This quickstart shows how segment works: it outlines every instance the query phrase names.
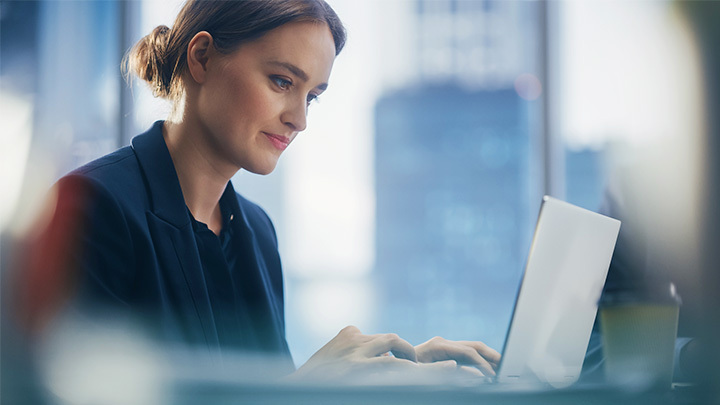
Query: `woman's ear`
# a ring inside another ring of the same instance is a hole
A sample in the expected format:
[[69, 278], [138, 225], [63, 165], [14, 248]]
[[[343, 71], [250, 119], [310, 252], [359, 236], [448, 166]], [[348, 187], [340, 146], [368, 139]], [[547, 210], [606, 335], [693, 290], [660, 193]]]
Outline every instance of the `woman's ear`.
[[187, 58], [188, 70], [191, 76], [196, 83], [205, 83], [208, 67], [208, 61], [213, 48], [213, 38], [207, 31], [200, 31], [191, 40], [188, 45], [187, 54]]

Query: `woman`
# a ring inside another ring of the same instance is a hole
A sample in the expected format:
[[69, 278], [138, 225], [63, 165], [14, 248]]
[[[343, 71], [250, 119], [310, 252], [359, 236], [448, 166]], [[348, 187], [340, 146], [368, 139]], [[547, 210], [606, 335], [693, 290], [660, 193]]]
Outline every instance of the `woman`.
[[[238, 350], [259, 352], [291, 359], [285, 337], [282, 273], [274, 228], [264, 210], [234, 192], [230, 179], [240, 168], [259, 174], [270, 174], [282, 152], [306, 126], [307, 106], [327, 88], [334, 59], [344, 46], [345, 31], [335, 12], [322, 0], [188, 1], [180, 12], [172, 29], [160, 26], [131, 49], [127, 59], [131, 71], [149, 83], [156, 95], [172, 100], [174, 108], [168, 120], [157, 122], [128, 146], [77, 169], [58, 182], [58, 198], [54, 218], [31, 251], [44, 253], [30, 256], [30, 279], [41, 280], [40, 285], [53, 286], [27, 305], [31, 327], [39, 325], [55, 302], [68, 295], [71, 286], [79, 309], [101, 317], [131, 314], [162, 340], [206, 347], [211, 351]], [[394, 334], [363, 336], [357, 328], [347, 327], [317, 353], [296, 374], [313, 375], [369, 367], [417, 368], [417, 362], [452, 360], [475, 366], [490, 376], [500, 356], [480, 342], [450, 342], [438, 337], [415, 348]]]

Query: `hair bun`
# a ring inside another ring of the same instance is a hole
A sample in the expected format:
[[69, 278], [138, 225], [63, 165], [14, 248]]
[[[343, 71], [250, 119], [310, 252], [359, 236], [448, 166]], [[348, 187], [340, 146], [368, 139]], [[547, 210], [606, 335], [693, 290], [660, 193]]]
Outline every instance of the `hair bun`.
[[163, 24], [155, 28], [151, 33], [141, 39], [130, 51], [126, 57], [126, 72], [133, 73], [148, 83], [156, 97], [170, 97], [172, 71], [173, 67], [168, 65], [167, 51], [171, 29]]

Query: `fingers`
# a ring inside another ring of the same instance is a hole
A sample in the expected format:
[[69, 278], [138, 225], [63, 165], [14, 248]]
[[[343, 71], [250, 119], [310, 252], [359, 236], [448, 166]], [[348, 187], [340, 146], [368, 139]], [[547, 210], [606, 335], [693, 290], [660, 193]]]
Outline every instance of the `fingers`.
[[401, 338], [396, 334], [381, 334], [372, 336], [373, 339], [364, 347], [365, 354], [371, 357], [380, 356], [385, 353], [392, 352], [395, 357], [408, 360], [412, 362], [417, 362], [417, 358], [415, 348], [409, 343]]
[[417, 353], [422, 362], [431, 362], [440, 360], [453, 359], [462, 364], [475, 366], [481, 370], [486, 376], [495, 376], [494, 370], [497, 366], [500, 359], [500, 354], [483, 343], [479, 342], [461, 341], [462, 342], [450, 341], [439, 337], [435, 337], [417, 347]]
[[477, 369], [473, 367], [459, 367], [455, 361], [449, 360], [430, 363], [414, 363], [407, 360], [390, 357], [374, 357], [365, 360], [361, 369], [355, 369], [360, 373], [353, 373], [351, 380], [353, 384], [366, 384], [375, 385], [398, 384], [402, 385], [409, 384], [421, 386], [436, 385], [450, 385], [473, 386], [486, 381], [486, 377]]
[[476, 341], [458, 341], [457, 343], [465, 345], [470, 347], [474, 349], [484, 358], [490, 363], [497, 367], [501, 359], [501, 354], [495, 350], [491, 348], [482, 342]]
[[463, 366], [459, 366], [458, 369], [469, 376], [481, 378], [486, 376], [481, 372], [481, 371], [474, 367]]
[[477, 366], [486, 376], [494, 376], [495, 374], [494, 367], [472, 347], [454, 342], [447, 342], [442, 345], [441, 349], [451, 358], [456, 360], [461, 364]]
[[[494, 375], [493, 367], [480, 353], [486, 353], [492, 359], [499, 360], [498, 354], [480, 342], [453, 342], [440, 338], [436, 338], [418, 346], [417, 352], [412, 345], [395, 334], [363, 335], [357, 327], [349, 326], [340, 331], [337, 336], [320, 349], [294, 374], [295, 378], [319, 381], [343, 380], [355, 383], [366, 381], [382, 383], [404, 381], [435, 383], [451, 383], [457, 377], [464, 381], [472, 382]], [[418, 356], [422, 353], [423, 364], [417, 363]], [[474, 366], [472, 367], [457, 367], [460, 363]], [[386, 354], [390, 352], [394, 353], [394, 357]]]
[[388, 352], [392, 352], [394, 356], [398, 358], [417, 362], [417, 358], [414, 347], [409, 343], [393, 333], [387, 334], [363, 335], [357, 327], [353, 326], [347, 326], [338, 333], [338, 338], [343, 340], [352, 341], [357, 347], [358, 352], [367, 357], [373, 357], [382, 356]]
[[366, 359], [365, 363], [366, 367], [366, 371], [372, 370], [395, 371], [407, 371], [416, 370], [419, 364], [405, 359], [388, 356], [380, 356], [378, 357], [373, 357]]
[[360, 330], [355, 326], [351, 325], [345, 327], [337, 334], [340, 335], [357, 334], [361, 334]]
[[415, 363], [407, 360], [390, 357], [374, 357], [366, 360], [364, 371], [379, 371], [393, 373], [399, 372], [404, 373], [409, 376], [412, 373], [436, 373], [435, 376], [447, 376], [456, 375], [467, 378], [485, 378], [485, 375], [475, 367], [459, 366], [455, 360], [447, 360], [430, 363]]
[[475, 367], [461, 366], [454, 360], [447, 360], [430, 363], [418, 363], [418, 368], [425, 376], [430, 377], [433, 383], [456, 385], [475, 385], [488, 381], [487, 377], [479, 370]]

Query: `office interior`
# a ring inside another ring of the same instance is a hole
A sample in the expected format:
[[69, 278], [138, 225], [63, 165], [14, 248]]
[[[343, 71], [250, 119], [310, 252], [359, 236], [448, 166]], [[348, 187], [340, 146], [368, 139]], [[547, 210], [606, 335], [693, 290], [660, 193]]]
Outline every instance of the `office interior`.
[[[716, 72], [720, 71], [720, 3], [713, 1], [572, 1], [412, 0], [376, 1], [328, 0], [348, 28], [348, 44], [336, 60], [328, 91], [309, 109], [308, 128], [283, 156], [276, 170], [266, 177], [240, 171], [232, 180], [236, 190], [268, 211], [277, 231], [285, 278], [287, 338], [297, 366], [350, 323], [368, 334], [394, 332], [415, 345], [438, 335], [455, 340], [481, 340], [501, 352], [543, 194], [623, 220], [624, 242], [644, 279], [673, 282], [682, 298], [678, 336], [713, 342], [720, 335], [719, 308], [720, 266], [720, 169], [716, 155], [720, 153], [720, 86]], [[171, 25], [181, 1], [142, 0], [136, 1], [3, 1], [0, 5], [0, 103], [2, 203], [0, 210], [2, 285], [2, 395], [48, 395], [61, 403], [158, 403], [166, 392], [154, 389], [167, 372], [152, 365], [153, 351], [118, 324], [83, 334], [70, 327], [47, 339], [38, 354], [11, 322], [15, 307], [6, 288], [19, 276], [12, 271], [14, 249], [36, 224], [51, 185], [70, 170], [125, 145], [170, 111], [168, 103], [155, 99], [143, 83], [124, 76], [119, 67], [126, 50], [157, 25]], [[717, 399], [719, 349], [707, 344], [693, 384], [704, 388], [688, 401]], [[115, 372], [139, 388], [130, 391], [102, 385]], [[333, 401], [345, 396], [312, 391], [305, 398]], [[511, 399], [520, 403], [556, 399], [526, 394]], [[471, 393], [450, 391], [457, 402], [474, 401]], [[424, 400], [392, 391], [385, 400]], [[601, 402], [627, 398], [613, 391], [593, 400]], [[119, 348], [115, 351], [102, 350], [103, 344]]]

